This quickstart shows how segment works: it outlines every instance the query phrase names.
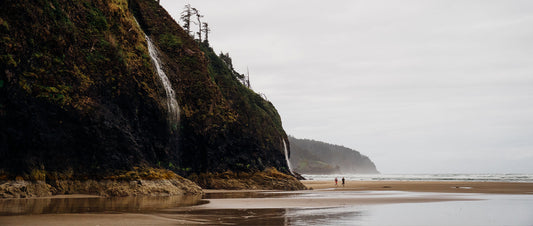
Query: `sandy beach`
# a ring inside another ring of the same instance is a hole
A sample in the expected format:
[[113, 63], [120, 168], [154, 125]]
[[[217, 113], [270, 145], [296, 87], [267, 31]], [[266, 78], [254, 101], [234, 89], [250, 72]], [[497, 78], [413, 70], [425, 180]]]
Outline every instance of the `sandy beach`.
[[[413, 222], [417, 218], [422, 218], [422, 224], [439, 216], [432, 216], [443, 211], [458, 215], [455, 222], [476, 224], [486, 214], [497, 206], [502, 206], [503, 210], [497, 210], [504, 213], [510, 209], [532, 211], [526, 207], [533, 205], [533, 184], [531, 183], [432, 181], [347, 181], [344, 187], [335, 185], [333, 181], [310, 181], [302, 181], [311, 190], [295, 191], [213, 190], [206, 190], [205, 200], [201, 200], [201, 205], [174, 207], [165, 206], [160, 209], [152, 209], [145, 211], [109, 211], [101, 210], [97, 212], [63, 213], [57, 206], [53, 206], [57, 212], [44, 214], [33, 213], [29, 215], [0, 216], [0, 225], [148, 225], [207, 224], [260, 224], [279, 225], [328, 222], [343, 222], [362, 221], [373, 224], [391, 223], [380, 221], [388, 218], [393, 219], [418, 212], [428, 212], [414, 215], [412, 220], [407, 218], [406, 222]], [[506, 204], [515, 207], [516, 203], [508, 204], [507, 199], [520, 200], [526, 208], [504, 208]], [[521, 219], [513, 215], [513, 219], [518, 219], [522, 222], [529, 222], [529, 218]], [[80, 196], [74, 196], [70, 199], [82, 200]], [[461, 206], [461, 212], [457, 214], [457, 205]], [[391, 212], [387, 212], [391, 207], [398, 208]], [[68, 199], [67, 195], [55, 199]], [[517, 216], [529, 217], [528, 213]], [[68, 208], [75, 204], [70, 202]], [[439, 211], [432, 210], [438, 206]], [[483, 225], [488, 222], [480, 221]], [[477, 214], [481, 216], [471, 218]]]
[[[475, 193], [498, 194], [533, 194], [533, 183], [482, 182], [434, 181], [347, 181], [343, 187], [340, 181], [336, 187], [334, 181], [320, 181], [306, 180], [302, 181], [310, 190], [305, 191], [274, 193], [277, 194], [287, 194], [287, 196], [275, 197], [263, 196], [259, 202], [251, 195], [240, 197], [234, 193], [240, 193], [249, 194], [249, 191], [205, 190], [206, 194], [225, 194], [226, 198], [211, 199], [209, 203], [204, 205], [193, 207], [199, 209], [237, 209], [245, 207], [258, 209], [261, 208], [308, 208], [312, 207], [319, 208], [332, 207], [346, 205], [398, 203], [414, 203], [448, 201], [465, 200], [472, 200], [472, 198], [465, 196], [456, 196], [452, 193]], [[410, 192], [417, 195], [384, 195], [381, 193], [372, 193], [368, 191]], [[361, 192], [359, 193], [350, 193], [350, 195], [346, 195], [347, 192]]]
[[533, 183], [522, 183], [500, 182], [480, 182], [458, 181], [347, 181], [343, 187], [340, 181], [336, 187], [333, 179], [330, 181], [323, 181], [305, 180], [301, 182], [309, 188], [316, 189], [333, 189], [341, 191], [343, 190], [360, 191], [399, 191], [422, 192], [431, 192], [474, 193], [505, 194], [533, 194]]

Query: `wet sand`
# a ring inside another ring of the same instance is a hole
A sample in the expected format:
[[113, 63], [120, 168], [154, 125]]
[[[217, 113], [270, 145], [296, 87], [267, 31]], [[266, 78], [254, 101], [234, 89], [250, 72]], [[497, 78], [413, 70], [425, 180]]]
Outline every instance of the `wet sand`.
[[343, 190], [358, 191], [399, 191], [422, 192], [467, 193], [478, 193], [501, 194], [533, 194], [533, 183], [522, 183], [500, 182], [480, 182], [458, 181], [346, 181], [345, 186], [342, 186], [341, 181], [336, 187], [333, 180], [329, 181], [319, 181], [307, 180], [302, 182], [308, 187], [314, 189], [333, 189], [341, 191]]
[[[293, 222], [335, 222], [339, 218], [355, 220], [366, 217], [370, 219], [381, 219], [377, 213], [390, 207], [400, 208], [391, 212], [399, 212], [418, 208], [424, 211], [429, 208], [440, 203], [445, 203], [449, 211], [455, 211], [455, 203], [467, 203], [491, 199], [495, 195], [521, 194], [522, 197], [533, 197], [533, 184], [527, 183], [480, 182], [386, 181], [348, 181], [344, 187], [341, 185], [336, 187], [332, 181], [302, 181], [313, 190], [289, 192], [278, 191], [230, 190], [205, 190], [209, 203], [201, 205], [192, 206], [170, 207], [166, 205], [160, 209], [152, 209], [148, 211], [132, 212], [105, 211], [81, 213], [57, 213], [4, 216], [0, 216], [0, 225], [167, 225], [190, 224], [258, 224], [282, 225]], [[364, 212], [366, 208], [372, 209], [376, 217]], [[496, 205], [488, 203], [483, 205], [490, 207]], [[434, 212], [428, 212], [428, 218], [435, 217], [430, 215]], [[385, 213], [384, 218], [388, 217], [392, 213]], [[468, 216], [458, 222], [469, 220]], [[474, 209], [478, 208], [480, 204], [476, 204]], [[73, 200], [81, 197], [73, 196]]]
[[31, 215], [0, 217], [0, 225], [39, 225], [43, 226], [64, 225], [92, 226], [99, 225], [103, 226], [106, 225], [156, 225], [197, 224], [198, 222], [161, 217], [154, 214], [141, 214], [123, 213], [125, 214], [101, 213], [93, 214], [87, 213], [89, 214], [53, 214]]
[[[326, 208], [347, 205], [362, 205], [396, 203], [417, 203], [446, 201], [469, 200], [477, 200], [464, 196], [456, 196], [452, 193], [476, 193], [499, 194], [533, 194], [533, 183], [482, 182], [432, 181], [347, 181], [343, 187], [341, 183], [336, 187], [333, 181], [317, 181], [307, 180], [302, 183], [313, 190], [294, 192], [281, 192], [275, 194], [286, 194], [289, 196], [283, 197], [264, 197], [259, 201], [253, 197], [238, 197], [234, 195], [228, 199], [211, 199], [209, 204], [193, 207], [199, 209], [237, 209], [245, 207], [250, 209], [269, 208]], [[225, 191], [215, 190], [206, 190], [207, 194], [216, 194]], [[373, 193], [368, 191], [388, 191], [391, 193]], [[409, 192], [409, 194], [399, 195], [393, 194], [404, 194], [395, 192]], [[362, 192], [360, 193], [350, 193], [352, 192]]]

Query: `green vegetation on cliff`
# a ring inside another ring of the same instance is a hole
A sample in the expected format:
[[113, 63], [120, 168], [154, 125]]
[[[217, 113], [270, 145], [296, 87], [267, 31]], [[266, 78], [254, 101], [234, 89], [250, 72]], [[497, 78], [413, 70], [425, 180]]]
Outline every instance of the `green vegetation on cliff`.
[[[185, 32], [155, 0], [81, 0], [77, 1], [57, 0], [5, 0], [0, 3], [0, 125], [0, 173], [7, 177], [22, 175], [32, 179], [32, 174], [41, 172], [47, 176], [56, 173], [82, 178], [111, 178], [139, 167], [148, 169], [165, 168], [185, 176], [201, 173], [220, 173], [230, 170], [236, 172], [260, 172], [271, 167], [288, 174], [282, 144], [289, 141], [282, 127], [280, 117], [273, 105], [239, 82], [235, 72], [216, 55], [206, 42], [198, 43]], [[168, 123], [165, 91], [150, 59], [144, 34], [148, 35], [160, 51], [160, 61], [171, 83], [181, 110], [180, 121], [177, 127]]]
[[207, 42], [199, 43], [191, 38], [155, 1], [139, 1], [133, 1], [132, 8], [143, 30], [152, 37], [160, 48], [162, 55], [161, 59], [165, 65], [167, 74], [172, 82], [182, 111], [180, 136], [179, 159], [178, 164], [180, 169], [187, 169], [182, 174], [188, 174], [194, 172], [223, 172], [227, 170], [238, 171], [261, 171], [269, 167], [274, 167], [283, 172], [288, 173], [287, 165], [284, 159], [283, 140], [288, 142], [287, 137], [282, 127], [280, 117], [272, 104], [239, 82], [235, 75], [213, 51], [209, 46]]
[[0, 31], [1, 59], [0, 79], [4, 84], [0, 91], [0, 119], [2, 126], [0, 131], [1, 167], [16, 174], [27, 173], [36, 168], [48, 171], [67, 171], [72, 169], [77, 173], [96, 176], [114, 169], [125, 169], [137, 165], [160, 161], [172, 155], [168, 147], [169, 133], [166, 129], [158, 78], [154, 73], [141, 31], [135, 23], [126, 1], [2, 1], [0, 9], [4, 26]]

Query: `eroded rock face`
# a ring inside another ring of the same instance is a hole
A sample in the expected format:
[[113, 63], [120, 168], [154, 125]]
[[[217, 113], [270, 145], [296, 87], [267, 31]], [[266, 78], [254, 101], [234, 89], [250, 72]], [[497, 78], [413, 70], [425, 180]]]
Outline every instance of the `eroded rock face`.
[[200, 185], [201, 187], [211, 189], [248, 189], [271, 190], [303, 190], [308, 189], [299, 180], [292, 176], [280, 172], [273, 168], [268, 168], [267, 170], [249, 173], [243, 172], [234, 172], [228, 171], [220, 173], [202, 173], [198, 175], [192, 175], [191, 179]]
[[43, 181], [32, 182], [21, 180], [15, 181], [6, 181], [0, 182], [0, 198], [18, 198], [39, 197], [43, 197], [52, 195], [51, 186]]
[[169, 196], [192, 195], [200, 195], [204, 193], [199, 186], [192, 182], [186, 179], [171, 179], [167, 180], [147, 180], [125, 181], [119, 181], [105, 180], [101, 181], [89, 180], [84, 181], [74, 180], [58, 180], [47, 183], [43, 181], [5, 181], [0, 184], [0, 198], [17, 198], [44, 197], [53, 195], [70, 194], [79, 194], [96, 195], [108, 197], [137, 196]]

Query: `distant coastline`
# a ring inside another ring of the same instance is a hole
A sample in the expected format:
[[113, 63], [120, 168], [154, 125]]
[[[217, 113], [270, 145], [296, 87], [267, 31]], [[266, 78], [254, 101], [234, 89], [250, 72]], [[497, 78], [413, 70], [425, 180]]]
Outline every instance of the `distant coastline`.
[[362, 181], [462, 181], [485, 182], [510, 182], [533, 183], [533, 174], [333, 174], [329, 175], [309, 174], [303, 174], [302, 176], [309, 180], [331, 180], [336, 177], [344, 177], [349, 180]]

